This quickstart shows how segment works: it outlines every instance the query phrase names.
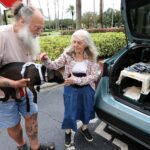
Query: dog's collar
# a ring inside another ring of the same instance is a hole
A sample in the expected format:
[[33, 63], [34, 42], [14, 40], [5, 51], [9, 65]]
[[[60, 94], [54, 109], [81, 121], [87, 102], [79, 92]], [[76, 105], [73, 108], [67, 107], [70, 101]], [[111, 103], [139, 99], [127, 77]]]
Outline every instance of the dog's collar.
[[38, 70], [41, 82], [42, 85], [46, 80], [47, 83], [47, 68], [46, 70], [45, 77], [45, 81], [43, 77], [41, 67], [43, 66], [41, 64], [37, 64], [32, 62], [29, 62], [25, 63], [22, 67], [21, 74], [23, 78], [24, 76], [24, 75], [26, 68], [27, 67], [31, 65], [34, 65]]

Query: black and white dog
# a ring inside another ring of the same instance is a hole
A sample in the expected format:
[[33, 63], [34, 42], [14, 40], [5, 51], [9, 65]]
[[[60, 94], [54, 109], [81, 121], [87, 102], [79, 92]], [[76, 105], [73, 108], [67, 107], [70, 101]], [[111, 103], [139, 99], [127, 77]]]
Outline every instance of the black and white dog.
[[[34, 86], [36, 85], [38, 86], [44, 83], [45, 82], [52, 82], [63, 83], [64, 81], [62, 74], [59, 71], [55, 70], [48, 69], [44, 66], [40, 64], [34, 63], [28, 62], [30, 63], [18, 62], [15, 62], [4, 65], [1, 69], [0, 67], [0, 76], [5, 77], [9, 79], [16, 80], [18, 80], [22, 78], [30, 78], [30, 80], [27, 86], [32, 92], [33, 94], [33, 100], [36, 104], [37, 102], [37, 93]], [[9, 87], [0, 87], [0, 89], [4, 92], [5, 96], [4, 98], [0, 98], [0, 101], [7, 101], [10, 97], [17, 100], [18, 101], [20, 101], [21, 100], [17, 99], [16, 92], [17, 91], [13, 88]], [[29, 106], [27, 106], [27, 107], [29, 111]], [[28, 101], [27, 103], [29, 103]]]

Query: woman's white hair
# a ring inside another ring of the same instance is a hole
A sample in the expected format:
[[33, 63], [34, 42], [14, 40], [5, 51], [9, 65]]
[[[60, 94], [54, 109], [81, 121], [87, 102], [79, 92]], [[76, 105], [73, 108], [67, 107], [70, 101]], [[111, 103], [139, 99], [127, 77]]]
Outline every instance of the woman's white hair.
[[[91, 60], [96, 60], [97, 54], [98, 56], [98, 51], [95, 45], [92, 40], [90, 35], [89, 32], [85, 31], [87, 30], [82, 29], [75, 31], [72, 35], [71, 40], [71, 44], [74, 39], [75, 39], [83, 41], [86, 46], [87, 46], [84, 51], [84, 55], [86, 59], [87, 58]], [[71, 55], [72, 56], [75, 54], [72, 44], [70, 46], [65, 49], [67, 53]]]

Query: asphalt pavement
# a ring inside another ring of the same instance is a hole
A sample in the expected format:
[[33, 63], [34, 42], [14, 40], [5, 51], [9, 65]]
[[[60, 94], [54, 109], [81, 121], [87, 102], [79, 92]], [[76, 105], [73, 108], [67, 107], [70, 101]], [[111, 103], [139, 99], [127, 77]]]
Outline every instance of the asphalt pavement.
[[[119, 137], [115, 136], [115, 138], [110, 132], [108, 129], [106, 124], [97, 118], [93, 119], [89, 124], [89, 128], [95, 140], [91, 143], [87, 142], [82, 135], [79, 130], [75, 133], [74, 137], [75, 137], [71, 147], [66, 149], [64, 145], [65, 136], [65, 131], [61, 129], [61, 125], [63, 117], [64, 110], [63, 99], [63, 86], [55, 83], [50, 83], [52, 84], [44, 84], [41, 88], [41, 92], [38, 93], [38, 102], [39, 112], [38, 116], [39, 128], [39, 138], [42, 144], [43, 143], [47, 144], [53, 142], [54, 142], [56, 146], [56, 150], [144, 150], [143, 147], [137, 148], [137, 144], [133, 144], [133, 141], [128, 142], [131, 143], [131, 148], [128, 147], [128, 144], [124, 143], [124, 142], [119, 140]], [[16, 147], [15, 142], [10, 139], [5, 129], [0, 129], [0, 150], [16, 150]], [[21, 124], [22, 124], [24, 132], [24, 137], [27, 142], [29, 146], [29, 142], [24, 129], [24, 119], [22, 118]], [[78, 130], [81, 125], [80, 121], [77, 122]], [[127, 138], [125, 138], [125, 142], [126, 141]], [[135, 148], [132, 147], [135, 145]]]
[[[64, 130], [61, 129], [61, 125], [63, 117], [64, 110], [63, 103], [63, 90], [62, 85], [59, 85], [55, 83], [51, 83], [53, 84], [44, 84], [41, 88], [41, 92], [39, 92], [38, 97], [39, 115], [38, 113], [39, 131], [39, 138], [41, 142], [41, 143], [45, 143], [47, 144], [53, 142], [55, 142], [56, 148], [56, 150], [64, 150], [66, 149], [64, 145]], [[82, 135], [78, 131], [75, 135], [75, 139], [76, 140], [72, 141], [72, 145], [69, 149], [68, 147], [67, 150], [95, 150], [99, 150], [99, 143], [102, 142], [104, 148], [101, 148], [101, 150], [107, 150], [107, 149], [111, 150], [118, 150], [118, 147], [114, 145], [113, 148], [112, 144], [105, 139], [103, 138], [97, 138], [98, 134], [93, 132], [99, 124], [98, 119], [97, 118], [93, 123], [91, 122], [89, 127], [92, 133], [95, 140], [91, 143], [86, 142]], [[9, 138], [5, 129], [0, 129], [0, 150], [16, 150], [16, 146], [12, 139]], [[26, 140], [29, 146], [29, 142], [24, 129], [24, 119], [22, 118], [21, 124], [22, 124], [24, 132], [24, 137]], [[81, 123], [79, 121], [78, 123], [78, 127], [79, 127]], [[110, 149], [110, 144], [112, 148]]]

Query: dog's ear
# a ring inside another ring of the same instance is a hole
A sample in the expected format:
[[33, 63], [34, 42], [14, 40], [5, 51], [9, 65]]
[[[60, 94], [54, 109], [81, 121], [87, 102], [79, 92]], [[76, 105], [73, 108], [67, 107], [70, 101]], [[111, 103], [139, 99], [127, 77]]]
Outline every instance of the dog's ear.
[[46, 81], [45, 78], [46, 68], [43, 64], [41, 67], [41, 69], [44, 80], [45, 81]]
[[40, 86], [37, 86], [36, 89], [39, 93], [40, 91]]
[[64, 82], [63, 76], [58, 70], [54, 70], [54, 74], [55, 78], [56, 81], [54, 82], [60, 83], [60, 84]]
[[45, 74], [46, 70], [46, 68], [43, 64], [41, 67], [41, 69], [43, 74]]

